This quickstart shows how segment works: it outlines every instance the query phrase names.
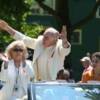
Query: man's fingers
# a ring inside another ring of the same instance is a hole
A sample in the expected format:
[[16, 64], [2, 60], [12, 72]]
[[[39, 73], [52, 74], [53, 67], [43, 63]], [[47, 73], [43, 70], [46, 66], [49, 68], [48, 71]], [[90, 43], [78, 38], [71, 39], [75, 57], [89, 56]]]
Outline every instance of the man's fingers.
[[62, 27], [63, 32], [64, 31], [66, 31], [66, 26], [64, 24]]
[[62, 28], [61, 35], [62, 33], [65, 37], [67, 34], [67, 30], [66, 25], [63, 25]]

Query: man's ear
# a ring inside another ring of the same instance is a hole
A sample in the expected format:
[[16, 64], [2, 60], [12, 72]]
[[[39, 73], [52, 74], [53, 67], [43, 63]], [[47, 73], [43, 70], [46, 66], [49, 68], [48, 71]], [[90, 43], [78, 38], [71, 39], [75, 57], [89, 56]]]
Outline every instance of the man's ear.
[[57, 34], [56, 38], [59, 39], [61, 36], [61, 34]]
[[55, 40], [56, 41], [61, 37], [58, 35], [56, 35]]

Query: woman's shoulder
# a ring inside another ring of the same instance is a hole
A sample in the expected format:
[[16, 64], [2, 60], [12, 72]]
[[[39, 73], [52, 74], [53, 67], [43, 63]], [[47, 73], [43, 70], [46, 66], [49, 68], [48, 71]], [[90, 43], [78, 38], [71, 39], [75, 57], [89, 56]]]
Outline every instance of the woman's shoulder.
[[29, 75], [33, 77], [34, 76], [34, 72], [33, 65], [32, 61], [28, 60], [26, 60], [26, 69], [29, 74]]
[[26, 66], [32, 66], [32, 61], [30, 60], [25, 60]]
[[33, 70], [33, 62], [31, 60], [27, 60], [25, 61], [26, 63], [26, 68], [30, 70]]

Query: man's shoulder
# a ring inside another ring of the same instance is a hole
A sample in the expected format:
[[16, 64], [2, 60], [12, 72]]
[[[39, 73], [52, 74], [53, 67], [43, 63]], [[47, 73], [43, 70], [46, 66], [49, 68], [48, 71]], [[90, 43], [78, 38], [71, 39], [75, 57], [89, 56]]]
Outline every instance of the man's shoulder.
[[43, 35], [39, 35], [41, 36], [38, 36], [37, 40], [42, 40], [43, 39]]
[[31, 70], [29, 69], [33, 70], [33, 62], [29, 60], [25, 60], [26, 64], [26, 69], [28, 69]]
[[41, 44], [43, 39], [43, 36], [42, 35], [38, 36], [38, 38], [36, 40], [36, 45], [39, 44]]
[[63, 40], [59, 39], [58, 38], [57, 45], [62, 45], [62, 41]]
[[25, 60], [25, 61], [27, 65], [31, 65], [32, 67], [32, 61], [30, 60]]

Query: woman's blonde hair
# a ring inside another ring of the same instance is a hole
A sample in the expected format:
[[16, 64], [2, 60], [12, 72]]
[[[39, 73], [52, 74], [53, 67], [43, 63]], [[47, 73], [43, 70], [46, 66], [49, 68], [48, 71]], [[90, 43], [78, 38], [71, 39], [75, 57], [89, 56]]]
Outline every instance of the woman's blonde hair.
[[20, 46], [23, 50], [23, 59], [25, 59], [29, 56], [28, 55], [27, 49], [23, 41], [19, 40], [15, 41], [12, 41], [14, 42], [10, 43], [6, 49], [6, 54], [8, 57], [8, 59], [12, 59], [11, 53], [13, 48], [14, 49], [16, 46]]

